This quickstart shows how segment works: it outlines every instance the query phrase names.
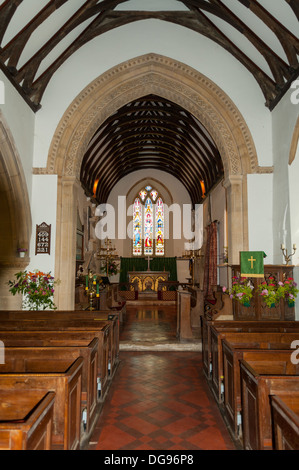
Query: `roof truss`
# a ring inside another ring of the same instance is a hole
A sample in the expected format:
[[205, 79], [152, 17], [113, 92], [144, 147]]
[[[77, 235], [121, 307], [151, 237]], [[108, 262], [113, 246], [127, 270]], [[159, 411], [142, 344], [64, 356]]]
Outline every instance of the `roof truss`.
[[[63, 63], [82, 46], [92, 39], [116, 28], [137, 21], [154, 18], [159, 20], [171, 22], [190, 29], [214, 41], [234, 56], [252, 74], [262, 90], [266, 105], [272, 110], [299, 73], [298, 59], [299, 49], [299, 40], [255, 0], [237, 0], [243, 5], [252, 11], [276, 36], [286, 54], [287, 62], [278, 56], [271, 48], [260, 39], [258, 35], [236, 16], [233, 11], [225, 6], [221, 0], [176, 0], [187, 7], [188, 11], [128, 11], [114, 10], [117, 6], [129, 0], [104, 0], [97, 4], [98, 0], [86, 0], [81, 7], [70, 16], [66, 22], [23, 66], [19, 66], [20, 58], [25, 47], [34, 31], [39, 27], [57, 10], [70, 0], [51, 0], [28, 24], [13, 37], [11, 41], [0, 49], [0, 67], [32, 108], [37, 111], [40, 107], [43, 95], [49, 82], [54, 74]], [[270, 68], [272, 76], [268, 75], [219, 29], [213, 21], [207, 15], [212, 14], [224, 21], [244, 35], [264, 58]], [[40, 66], [62, 39], [66, 38], [74, 29], [88, 19], [92, 21], [89, 25], [47, 68], [42, 74], [38, 76], [38, 71]], [[1, 42], [15, 12], [24, 0], [7, 0], [0, 6], [0, 38]], [[285, 0], [298, 18], [299, 8], [297, 0]]]

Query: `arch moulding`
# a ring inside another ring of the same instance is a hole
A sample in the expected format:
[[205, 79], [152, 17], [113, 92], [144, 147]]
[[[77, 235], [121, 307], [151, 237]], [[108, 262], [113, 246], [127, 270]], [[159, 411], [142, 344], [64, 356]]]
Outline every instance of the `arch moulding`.
[[65, 112], [54, 134], [48, 156], [47, 167], [43, 169], [35, 169], [35, 173], [58, 174], [58, 201], [55, 275], [61, 279], [56, 301], [59, 309], [72, 309], [74, 301], [75, 251], [75, 235], [76, 213], [75, 208], [76, 194], [80, 186], [80, 169], [82, 160], [89, 142], [98, 127], [110, 116], [120, 108], [133, 100], [149, 94], [154, 94], [174, 102], [194, 115], [206, 128], [214, 140], [222, 157], [224, 168], [224, 184], [227, 190], [228, 222], [229, 231], [228, 242], [231, 249], [231, 263], [238, 263], [238, 252], [247, 248], [248, 242], [247, 215], [247, 194], [246, 175], [250, 173], [258, 173], [272, 170], [259, 167], [254, 143], [247, 125], [240, 112], [228, 96], [212, 81], [197, 71], [184, 64], [156, 54], [148, 54], [128, 61], [113, 68], [96, 79], [80, 93]]
[[[28, 265], [30, 260], [28, 255], [32, 226], [31, 212], [26, 180], [21, 160], [10, 129], [1, 111], [0, 114], [0, 205], [1, 209], [0, 220], [0, 300], [0, 308], [4, 310], [20, 309], [22, 300], [20, 295], [13, 297], [9, 292], [7, 281], [15, 277], [15, 273], [25, 269]], [[28, 249], [27, 255], [22, 259], [18, 258], [17, 249], [21, 247]]]

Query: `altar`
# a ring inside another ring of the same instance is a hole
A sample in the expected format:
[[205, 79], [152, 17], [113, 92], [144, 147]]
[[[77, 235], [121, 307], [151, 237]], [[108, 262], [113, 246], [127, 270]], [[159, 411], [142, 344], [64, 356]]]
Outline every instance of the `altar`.
[[135, 287], [135, 290], [138, 290], [139, 293], [158, 293], [158, 283], [163, 280], [164, 282], [169, 280], [169, 272], [163, 271], [152, 271], [146, 270], [148, 271], [128, 271], [128, 277], [129, 283]]

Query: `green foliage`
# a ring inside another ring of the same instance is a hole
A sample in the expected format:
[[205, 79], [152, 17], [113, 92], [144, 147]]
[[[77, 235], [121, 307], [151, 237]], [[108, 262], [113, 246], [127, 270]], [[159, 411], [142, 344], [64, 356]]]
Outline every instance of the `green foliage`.
[[50, 273], [44, 273], [39, 271], [31, 272], [27, 272], [26, 270], [15, 274], [16, 279], [8, 281], [9, 289], [12, 295], [21, 294], [24, 296], [23, 301], [23, 308], [30, 310], [54, 310], [57, 308], [53, 302], [54, 290], [54, 286], [59, 282], [54, 280]]

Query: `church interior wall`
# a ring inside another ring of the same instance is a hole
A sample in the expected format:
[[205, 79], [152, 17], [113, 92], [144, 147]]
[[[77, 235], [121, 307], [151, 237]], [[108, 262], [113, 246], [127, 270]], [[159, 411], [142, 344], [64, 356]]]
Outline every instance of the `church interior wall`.
[[[299, 104], [293, 104], [291, 100], [291, 95], [294, 90], [290, 90], [273, 111], [273, 144], [274, 178], [273, 182], [275, 189], [273, 193], [273, 209], [274, 225], [273, 229], [274, 257], [274, 262], [280, 262], [282, 258], [280, 247], [281, 243], [285, 244], [289, 250], [294, 243], [299, 242], [299, 238], [295, 240], [299, 227], [294, 225], [297, 218], [296, 213], [298, 212], [295, 201], [298, 200], [297, 182], [292, 177], [292, 190], [290, 187], [291, 182], [289, 176], [290, 172], [294, 173], [296, 165], [289, 165], [289, 156], [292, 139], [298, 117]], [[293, 260], [295, 265], [299, 264], [298, 252]], [[290, 196], [294, 200], [291, 206]]]
[[[57, 175], [33, 175], [32, 192], [32, 203], [31, 207], [32, 217], [32, 235], [30, 245], [30, 262], [27, 269], [31, 271], [38, 270], [45, 272], [50, 272], [55, 276], [55, 255], [56, 233], [57, 201]], [[35, 254], [36, 232], [36, 225], [39, 225], [44, 222], [51, 226], [51, 241], [50, 254]]]
[[266, 264], [273, 264], [273, 174], [251, 174], [247, 176], [248, 198], [248, 228], [249, 232], [248, 236], [249, 248], [250, 251], [261, 251], [265, 252], [267, 256], [264, 260]]
[[[272, 139], [271, 114], [264, 104], [264, 99], [258, 86], [253, 77], [222, 48], [206, 38], [201, 36], [201, 48], [198, 47], [198, 34], [184, 28], [168, 23], [150, 20], [130, 24], [104, 34], [90, 42], [81, 48], [60, 67], [51, 80], [43, 97], [42, 107], [36, 115], [34, 161], [34, 167], [45, 167], [52, 137], [63, 114], [75, 97], [94, 79], [113, 67], [133, 58], [150, 53], [160, 54], [188, 65], [214, 81], [234, 102], [246, 121], [254, 140], [261, 166], [272, 165]], [[175, 37], [176, 41], [171, 41], [168, 37]], [[108, 50], [113, 50], [113, 54], [107, 54]], [[208, 47], [210, 52], [206, 54]], [[62, 87], [65, 82], [67, 86]], [[97, 56], [97, 60], [92, 59]]]
[[0, 79], [4, 84], [4, 103], [0, 105], [1, 112], [13, 138], [14, 143], [22, 164], [28, 190], [29, 199], [31, 200], [32, 186], [32, 173], [35, 131], [35, 115], [34, 113], [11, 84], [4, 74], [0, 70]]
[[[139, 190], [148, 183], [157, 189], [161, 195], [164, 201], [170, 208], [173, 203], [178, 207], [181, 214], [181, 221], [180, 232], [182, 236], [176, 239], [172, 239], [174, 227], [173, 222], [173, 216], [171, 212], [169, 214], [169, 239], [165, 241], [165, 256], [170, 257], [176, 257], [180, 258], [183, 254], [185, 249], [185, 243], [191, 239], [184, 237], [184, 230], [187, 236], [187, 227], [183, 225], [183, 203], [191, 207], [191, 200], [184, 186], [173, 176], [162, 171], [156, 170], [152, 170], [149, 172], [144, 170], [134, 172], [121, 179], [115, 186], [111, 192], [107, 202], [115, 208], [116, 220], [116, 234], [118, 234], [118, 222], [119, 218], [118, 203], [118, 195], [126, 197], [126, 205], [127, 211], [126, 224], [127, 230], [131, 219], [129, 208]], [[129, 257], [132, 256], [132, 241], [128, 236], [124, 239], [114, 239], [113, 243], [119, 256]], [[182, 282], [186, 282], [186, 277], [189, 277], [189, 269], [187, 260], [177, 260], [178, 281]], [[112, 280], [117, 281], [117, 276], [114, 276]]]
[[[297, 238], [296, 204], [292, 201], [298, 200], [297, 189], [294, 173], [289, 174], [290, 170], [287, 163], [292, 134], [298, 114], [298, 108], [290, 103], [290, 92], [285, 96], [271, 114], [265, 106], [261, 92], [253, 78], [229, 54], [206, 38], [202, 37], [202, 49], [197, 48], [197, 34], [178, 26], [153, 20], [149, 20], [125, 26], [95, 39], [80, 49], [57, 71], [46, 90], [41, 109], [34, 114], [1, 72], [0, 78], [5, 82], [5, 104], [0, 107], [13, 135], [24, 169], [32, 211], [32, 233], [34, 234], [36, 223], [40, 222], [46, 206], [47, 219], [52, 222], [52, 254], [38, 257], [33, 256], [35, 237], [32, 237], [30, 253], [31, 257], [30, 268], [34, 268], [38, 261], [38, 268], [54, 271], [55, 236], [57, 211], [57, 178], [53, 176], [32, 175], [32, 167], [46, 167], [48, 154], [52, 137], [63, 114], [74, 98], [95, 78], [119, 63], [146, 53], [153, 52], [181, 61], [199, 71], [211, 79], [226, 92], [238, 107], [250, 130], [254, 141], [260, 166], [274, 166], [274, 173], [265, 175], [256, 174], [247, 176], [249, 206], [248, 207], [249, 243], [250, 249], [257, 247], [272, 246], [267, 262], [279, 263], [283, 260], [279, 246], [286, 236], [287, 243], [298, 243]], [[174, 240], [171, 253], [180, 254], [183, 250], [181, 240]], [[226, 242], [224, 221], [221, 227], [220, 253]], [[265, 189], [272, 199], [268, 201], [266, 209], [257, 202], [264, 199]], [[128, 246], [124, 242], [116, 248], [125, 255], [128, 251]], [[165, 38], [176, 35], [178, 46]], [[212, 201], [219, 199], [216, 190], [211, 197]], [[214, 52], [207, 55], [205, 51], [205, 45]], [[40, 189], [45, 195], [43, 199], [38, 196]], [[110, 49], [116, 52], [112, 55], [106, 53]], [[91, 60], [95, 53], [98, 61]], [[218, 217], [223, 219], [223, 209]], [[117, 47], [121, 38], [122, 48]], [[298, 256], [293, 259], [296, 265], [298, 260]], [[154, 28], [155, 34], [148, 34]], [[68, 83], [63, 88], [61, 83]], [[292, 168], [296, 167], [296, 160]]]

